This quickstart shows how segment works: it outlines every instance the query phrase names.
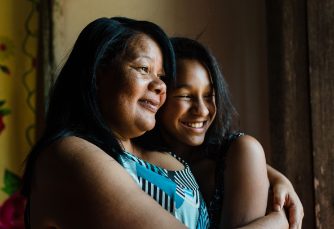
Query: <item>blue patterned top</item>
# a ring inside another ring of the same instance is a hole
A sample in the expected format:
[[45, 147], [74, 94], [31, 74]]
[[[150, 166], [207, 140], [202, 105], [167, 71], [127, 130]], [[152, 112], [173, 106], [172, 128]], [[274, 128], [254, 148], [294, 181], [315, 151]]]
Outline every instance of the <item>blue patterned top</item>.
[[208, 228], [210, 223], [207, 209], [203, 198], [199, 191], [199, 187], [187, 163], [181, 159], [172, 154], [177, 159], [184, 165], [184, 169], [175, 171], [170, 171], [147, 162], [127, 152], [123, 152], [119, 156], [117, 160], [126, 170], [132, 177], [139, 187], [159, 203], [162, 207], [168, 211], [189, 228], [196, 229]]

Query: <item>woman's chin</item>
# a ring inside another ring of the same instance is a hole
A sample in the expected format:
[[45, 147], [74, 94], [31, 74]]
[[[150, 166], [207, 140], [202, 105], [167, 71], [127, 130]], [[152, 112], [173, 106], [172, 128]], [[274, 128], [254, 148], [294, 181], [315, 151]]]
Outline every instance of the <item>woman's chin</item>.
[[156, 122], [155, 119], [153, 120], [149, 121], [151, 122], [146, 122], [139, 126], [138, 130], [141, 130], [138, 132], [141, 132], [141, 134], [138, 134], [137, 138], [138, 137], [142, 135], [146, 132], [152, 130], [155, 126]]

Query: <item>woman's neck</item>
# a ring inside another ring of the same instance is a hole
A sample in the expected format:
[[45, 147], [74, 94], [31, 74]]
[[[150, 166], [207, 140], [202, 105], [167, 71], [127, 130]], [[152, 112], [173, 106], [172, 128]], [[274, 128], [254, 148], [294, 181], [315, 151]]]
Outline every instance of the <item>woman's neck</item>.
[[127, 139], [129, 140], [120, 140], [120, 144], [122, 145], [124, 150], [129, 153], [130, 153], [138, 157], [138, 158], [142, 158], [143, 154], [142, 156], [142, 150], [134, 144], [131, 140], [132, 139]]
[[131, 140], [130, 138], [126, 138], [122, 136], [116, 132], [114, 131], [113, 133], [116, 138], [124, 151], [131, 153], [135, 155], [134, 145]]
[[129, 139], [124, 140], [123, 138], [123, 140], [119, 139], [119, 141], [124, 150], [124, 151], [131, 152], [132, 150], [132, 146], [133, 148], [131, 140]]

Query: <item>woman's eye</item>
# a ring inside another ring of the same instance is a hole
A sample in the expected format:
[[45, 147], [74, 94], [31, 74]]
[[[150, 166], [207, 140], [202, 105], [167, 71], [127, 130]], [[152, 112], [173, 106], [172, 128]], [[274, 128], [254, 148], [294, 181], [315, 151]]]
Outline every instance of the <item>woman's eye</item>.
[[140, 71], [142, 73], [148, 73], [149, 69], [148, 71], [148, 67], [144, 66], [139, 67], [137, 68], [139, 72]]

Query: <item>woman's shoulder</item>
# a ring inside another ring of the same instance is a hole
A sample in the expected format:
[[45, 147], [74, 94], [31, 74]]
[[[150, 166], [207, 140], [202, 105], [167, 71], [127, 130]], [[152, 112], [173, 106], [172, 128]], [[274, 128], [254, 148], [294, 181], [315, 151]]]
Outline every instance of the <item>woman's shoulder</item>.
[[106, 154], [103, 150], [91, 142], [80, 137], [74, 136], [67, 136], [57, 140], [48, 146], [45, 151], [51, 151], [52, 155], [66, 159], [70, 159], [74, 157], [78, 158], [85, 157], [86, 154], [93, 156], [93, 155], [96, 156], [92, 153], [101, 154]]
[[114, 159], [101, 149], [92, 143], [82, 138], [74, 136], [66, 136], [55, 141], [45, 148], [40, 154], [36, 162], [35, 175], [38, 182], [42, 182], [44, 185], [47, 180], [52, 181], [55, 186], [60, 185], [67, 185], [71, 188], [71, 179], [74, 178], [80, 179], [82, 177], [95, 170], [105, 161], [110, 161]]
[[[71, 136], [57, 140], [42, 152], [42, 157], [40, 157], [36, 167], [36, 176], [35, 183], [32, 189], [31, 203], [32, 225], [36, 225], [46, 219], [52, 219], [54, 222], [61, 223], [60, 227], [73, 228], [89, 228], [102, 227], [115, 228], [117, 225], [121, 227], [132, 226], [142, 224], [142, 228], [151, 226], [153, 228], [157, 226], [159, 222], [158, 218], [151, 220], [158, 215], [165, 215], [165, 225], [171, 221], [179, 225], [177, 221], [160, 207], [153, 199], [144, 193], [122, 166], [112, 157], [95, 145], [84, 139]], [[146, 212], [147, 207], [153, 211]], [[63, 213], [66, 208], [66, 214]]]
[[66, 136], [61, 138], [60, 138], [51, 144], [50, 145], [47, 149], [47, 150], [51, 150], [55, 152], [61, 153], [62, 152], [70, 152], [74, 153], [78, 151], [95, 149], [96, 150], [101, 150], [94, 144], [83, 138], [75, 136]]
[[46, 147], [41, 151], [36, 163], [37, 169], [36, 171], [42, 170], [44, 172], [54, 172], [62, 168], [62, 171], [66, 169], [68, 173], [69, 172], [79, 168], [76, 166], [87, 166], [83, 162], [87, 160], [94, 162], [99, 160], [102, 158], [111, 158], [104, 151], [92, 143], [82, 138], [74, 136], [67, 136], [58, 139]]

